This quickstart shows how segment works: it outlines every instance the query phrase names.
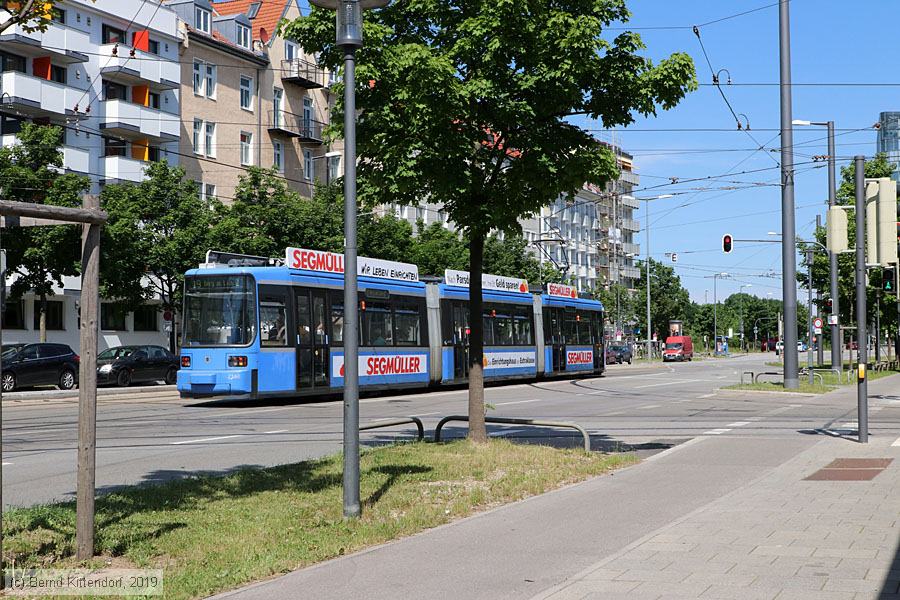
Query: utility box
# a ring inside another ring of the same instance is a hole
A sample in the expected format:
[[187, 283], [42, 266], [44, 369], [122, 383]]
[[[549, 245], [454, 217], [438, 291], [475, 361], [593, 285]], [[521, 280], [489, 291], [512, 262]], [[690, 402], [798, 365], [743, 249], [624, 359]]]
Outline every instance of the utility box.
[[898, 253], [896, 233], [897, 213], [897, 182], [889, 178], [881, 178], [878, 180], [879, 190], [877, 203], [878, 217], [878, 263], [885, 267], [898, 263]]
[[866, 180], [865, 193], [866, 212], [865, 216], [866, 222], [866, 265], [873, 265], [879, 263], [878, 254], [878, 213], [877, 208], [879, 193], [879, 185], [878, 180]]
[[829, 208], [826, 216], [827, 226], [827, 238], [826, 245], [828, 250], [832, 253], [837, 254], [845, 252], [849, 249], [848, 236], [848, 217], [846, 211], [836, 206]]

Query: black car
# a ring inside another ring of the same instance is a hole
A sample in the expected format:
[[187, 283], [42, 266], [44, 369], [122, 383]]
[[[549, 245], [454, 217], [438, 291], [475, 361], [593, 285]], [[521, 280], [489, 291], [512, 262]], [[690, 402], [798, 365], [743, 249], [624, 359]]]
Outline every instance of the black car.
[[122, 346], [110, 348], [100, 353], [97, 358], [98, 372], [98, 384], [115, 384], [121, 387], [126, 387], [135, 382], [144, 382], [163, 381], [170, 385], [176, 382], [178, 367], [178, 358], [163, 347], [152, 345], [136, 345], [134, 346]]
[[4, 392], [10, 392], [18, 388], [45, 385], [55, 385], [63, 390], [73, 389], [77, 384], [79, 357], [68, 345], [52, 343], [34, 343], [32, 344], [17, 344], [3, 345], [2, 364], [3, 369], [0, 383]]
[[625, 362], [631, 365], [633, 358], [633, 353], [631, 347], [626, 344], [611, 344], [607, 347], [606, 354], [606, 360], [607, 364], [611, 364], [616, 363], [621, 364]]

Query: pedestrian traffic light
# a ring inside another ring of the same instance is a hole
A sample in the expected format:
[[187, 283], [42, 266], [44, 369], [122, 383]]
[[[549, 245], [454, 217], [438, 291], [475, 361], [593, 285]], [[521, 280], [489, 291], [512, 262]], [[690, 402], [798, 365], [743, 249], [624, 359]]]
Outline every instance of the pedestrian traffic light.
[[884, 292], [893, 293], [896, 291], [896, 274], [894, 268], [882, 268], [882, 289]]
[[724, 234], [722, 240], [722, 248], [724, 253], [731, 253], [733, 248], [733, 236], [730, 234]]

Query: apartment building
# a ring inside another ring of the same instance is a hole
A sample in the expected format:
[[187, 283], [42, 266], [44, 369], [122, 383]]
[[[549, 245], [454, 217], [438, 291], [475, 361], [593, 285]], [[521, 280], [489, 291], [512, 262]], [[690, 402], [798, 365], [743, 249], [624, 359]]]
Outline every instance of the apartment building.
[[3, 64], [0, 79], [0, 132], [3, 144], [14, 144], [23, 120], [65, 126], [64, 163], [66, 170], [91, 176], [94, 193], [105, 183], [142, 180], [145, 163], [164, 157], [175, 163], [178, 157], [167, 152], [177, 147], [180, 130], [178, 39], [175, 14], [157, 1], [145, 0], [66, 0], [54, 9], [52, 22], [46, 32], [27, 32], [19, 25], [0, 34], [0, 58]]
[[340, 176], [341, 148], [327, 148], [323, 134], [332, 102], [329, 85], [333, 80], [331, 74], [316, 65], [315, 59], [294, 42], [275, 35], [280, 20], [297, 18], [300, 14], [295, 1], [285, 0], [211, 2], [207, 0], [167, 0], [167, 4], [179, 17], [184, 38], [180, 52], [182, 86], [181, 163], [190, 178], [197, 182], [202, 196], [215, 196], [227, 202], [232, 199], [240, 177], [248, 166], [273, 167], [282, 174], [290, 187], [305, 196], [312, 196], [315, 181], [325, 181]]

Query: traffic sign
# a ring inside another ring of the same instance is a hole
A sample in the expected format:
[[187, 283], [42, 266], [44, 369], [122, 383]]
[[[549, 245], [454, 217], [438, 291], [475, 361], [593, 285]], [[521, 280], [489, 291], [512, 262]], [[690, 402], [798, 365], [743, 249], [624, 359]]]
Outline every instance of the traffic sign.
[[820, 317], [816, 317], [813, 321], [813, 325], [814, 329], [821, 330], [823, 326], [823, 321]]
[[167, 310], [163, 312], [163, 319], [168, 322], [172, 321], [173, 317], [173, 315], [171, 311]]
[[830, 315], [829, 318], [829, 324], [832, 325], [838, 325], [839, 323], [838, 319], [838, 315]]

